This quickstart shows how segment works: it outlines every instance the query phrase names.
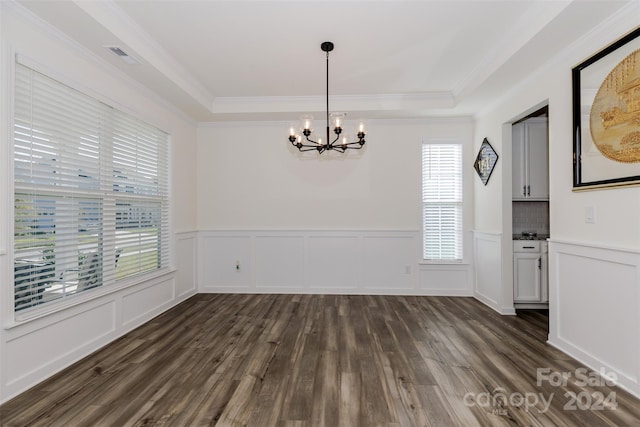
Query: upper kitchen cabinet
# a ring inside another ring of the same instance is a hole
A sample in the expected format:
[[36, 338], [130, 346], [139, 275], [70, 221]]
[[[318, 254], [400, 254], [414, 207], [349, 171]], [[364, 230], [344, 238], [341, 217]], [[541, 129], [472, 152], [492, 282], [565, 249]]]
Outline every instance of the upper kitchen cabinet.
[[548, 200], [549, 196], [548, 161], [548, 123], [546, 117], [534, 117], [512, 125], [512, 132], [513, 174], [512, 196], [514, 200]]

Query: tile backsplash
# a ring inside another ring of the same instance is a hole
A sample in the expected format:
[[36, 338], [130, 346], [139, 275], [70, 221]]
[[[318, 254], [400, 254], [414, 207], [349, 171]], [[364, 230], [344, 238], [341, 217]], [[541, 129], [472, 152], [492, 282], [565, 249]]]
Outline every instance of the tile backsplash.
[[514, 201], [512, 204], [513, 226], [513, 234], [520, 234], [523, 232], [535, 231], [539, 235], [549, 235], [549, 201], [526, 201], [520, 202]]

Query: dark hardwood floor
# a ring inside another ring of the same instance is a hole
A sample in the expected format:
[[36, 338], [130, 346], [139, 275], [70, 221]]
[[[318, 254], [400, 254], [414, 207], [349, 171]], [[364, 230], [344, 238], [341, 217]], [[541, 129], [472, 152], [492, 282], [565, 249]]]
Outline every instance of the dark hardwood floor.
[[[640, 426], [640, 401], [618, 388], [597, 384], [580, 385], [580, 364], [545, 343], [548, 319], [542, 312], [520, 312], [518, 316], [501, 316], [472, 298], [378, 296], [260, 295], [197, 295], [0, 407], [2, 426], [194, 426], [205, 425], [228, 426], [604, 426]], [[572, 374], [565, 386], [554, 382], [562, 373]]]

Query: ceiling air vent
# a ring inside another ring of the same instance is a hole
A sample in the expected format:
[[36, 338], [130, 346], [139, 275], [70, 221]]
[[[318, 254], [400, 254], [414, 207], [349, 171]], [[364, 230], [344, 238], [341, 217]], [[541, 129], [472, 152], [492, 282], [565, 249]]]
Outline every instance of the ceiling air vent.
[[117, 46], [103, 46], [106, 48], [116, 55], [126, 63], [129, 64], [140, 64], [140, 61], [138, 60], [134, 57], [128, 54], [121, 48]]

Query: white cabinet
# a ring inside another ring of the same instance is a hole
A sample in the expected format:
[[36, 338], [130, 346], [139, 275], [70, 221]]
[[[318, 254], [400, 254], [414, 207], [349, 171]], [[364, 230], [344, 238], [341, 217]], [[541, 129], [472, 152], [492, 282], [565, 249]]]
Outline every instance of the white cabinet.
[[532, 118], [512, 125], [512, 152], [513, 156], [512, 185], [512, 196], [514, 200], [548, 200], [549, 195], [548, 172], [548, 135], [546, 118]]
[[539, 304], [548, 303], [548, 293], [547, 242], [543, 241], [524, 241], [514, 241], [514, 258], [513, 262], [514, 282], [514, 303]]

